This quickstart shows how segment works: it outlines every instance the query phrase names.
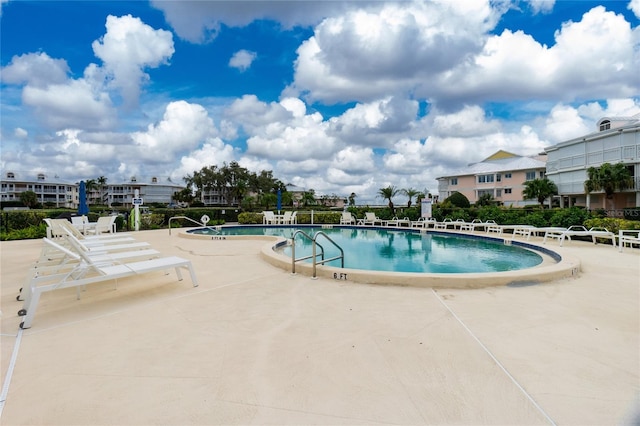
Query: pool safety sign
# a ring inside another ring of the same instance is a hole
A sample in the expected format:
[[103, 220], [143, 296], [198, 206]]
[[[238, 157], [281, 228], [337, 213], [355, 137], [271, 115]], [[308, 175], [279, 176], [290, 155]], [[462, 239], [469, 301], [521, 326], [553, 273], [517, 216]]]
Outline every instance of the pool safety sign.
[[430, 199], [422, 199], [421, 202], [421, 216], [424, 218], [431, 218], [432, 216], [432, 200]]

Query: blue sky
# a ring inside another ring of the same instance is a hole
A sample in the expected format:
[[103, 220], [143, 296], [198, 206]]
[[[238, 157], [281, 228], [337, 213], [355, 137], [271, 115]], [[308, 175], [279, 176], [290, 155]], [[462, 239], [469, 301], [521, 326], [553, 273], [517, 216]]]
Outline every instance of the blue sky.
[[592, 132], [599, 117], [640, 114], [640, 1], [474, 0], [401, 2], [211, 1], [1, 1], [0, 169], [33, 176], [41, 171], [69, 182], [106, 176], [110, 183], [168, 177], [175, 182], [203, 167], [236, 161], [253, 171], [272, 170], [279, 179], [327, 195], [357, 193], [357, 203], [382, 203], [375, 193], [387, 185], [437, 192], [436, 178], [453, 172], [500, 149], [531, 156], [554, 144]]

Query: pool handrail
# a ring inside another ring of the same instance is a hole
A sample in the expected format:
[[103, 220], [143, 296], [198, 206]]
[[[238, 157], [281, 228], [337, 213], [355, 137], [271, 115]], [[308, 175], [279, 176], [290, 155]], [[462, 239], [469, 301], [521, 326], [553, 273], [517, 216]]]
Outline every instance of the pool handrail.
[[[322, 264], [339, 259], [341, 260], [341, 267], [344, 268], [344, 252], [342, 248], [325, 233], [322, 231], [317, 231], [313, 237], [301, 230], [296, 230], [291, 238], [292, 254], [292, 273], [295, 274], [295, 262], [312, 258], [312, 265], [313, 271], [312, 278], [317, 278], [316, 269], [318, 264]], [[312, 255], [302, 257], [296, 259], [295, 254], [295, 239], [298, 234], [300, 234], [308, 239], [312, 242]], [[326, 259], [324, 257], [324, 247], [316, 241], [319, 236], [323, 236], [340, 251], [340, 255], [332, 258]], [[319, 246], [321, 250], [320, 254], [317, 253], [317, 246]], [[319, 263], [316, 257], [321, 256], [321, 260]]]
[[214, 227], [206, 225], [206, 223], [199, 222], [191, 218], [184, 216], [174, 216], [169, 219], [168, 223], [169, 231], [169, 235], [171, 235], [171, 221], [174, 219], [185, 219], [191, 221], [191, 222], [208, 229], [219, 235], [220, 231], [219, 227]]

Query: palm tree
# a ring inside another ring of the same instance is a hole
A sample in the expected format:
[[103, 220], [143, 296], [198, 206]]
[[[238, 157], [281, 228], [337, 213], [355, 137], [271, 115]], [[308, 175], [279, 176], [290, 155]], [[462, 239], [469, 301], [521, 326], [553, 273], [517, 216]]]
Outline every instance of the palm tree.
[[524, 199], [535, 199], [539, 202], [541, 207], [544, 208], [544, 201], [549, 197], [558, 194], [558, 189], [554, 182], [545, 177], [546, 178], [540, 179], [536, 179], [525, 182], [525, 188], [523, 191], [523, 195]]
[[[85, 182], [85, 186], [87, 193], [92, 195], [93, 193], [97, 188], [97, 183], [95, 179], [89, 179]], [[89, 203], [91, 198], [92, 197], [87, 197], [87, 202]], [[95, 202], [95, 198], [94, 196], [94, 200]]]
[[312, 189], [304, 192], [301, 201], [304, 207], [305, 206], [314, 205], [316, 204], [315, 191]]
[[379, 189], [378, 194], [382, 199], [388, 200], [388, 205], [391, 210], [394, 211], [394, 205], [392, 201], [392, 197], [396, 196], [400, 190], [395, 187], [396, 186], [391, 185], [387, 187]]
[[612, 199], [615, 192], [633, 187], [633, 178], [629, 170], [623, 163], [619, 163], [612, 165], [609, 163], [604, 163], [599, 167], [590, 167], [587, 171], [588, 178], [584, 183], [585, 192], [588, 194], [593, 191], [601, 190], [605, 192], [606, 199]]
[[100, 204], [103, 204], [104, 202], [104, 188], [107, 183], [107, 179], [108, 180], [105, 176], [100, 176], [96, 181], [99, 186], [100, 190]]
[[348, 200], [349, 206], [355, 206], [355, 202], [356, 194], [353, 192], [349, 195]]
[[406, 188], [408, 189], [403, 189], [401, 190], [402, 194], [403, 194], [409, 197], [407, 205], [408, 208], [410, 208], [412, 204], [412, 199], [414, 196], [418, 196], [422, 193], [421, 192], [413, 188]]

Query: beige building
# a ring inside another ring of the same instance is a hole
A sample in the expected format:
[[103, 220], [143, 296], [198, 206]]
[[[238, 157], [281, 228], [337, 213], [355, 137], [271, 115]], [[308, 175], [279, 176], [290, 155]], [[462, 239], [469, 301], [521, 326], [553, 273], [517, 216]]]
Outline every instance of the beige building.
[[[601, 208], [608, 209], [640, 206], [640, 113], [630, 117], [604, 117], [598, 121], [596, 132], [566, 141], [546, 149], [548, 155], [547, 168], [547, 176], [557, 185], [562, 206], [584, 206], [590, 209]], [[601, 191], [585, 194], [584, 183], [588, 179], [587, 170], [591, 167], [598, 167], [604, 163], [616, 164], [621, 162], [627, 167], [634, 179], [633, 187], [615, 194], [613, 199], [608, 204], [605, 194]]]
[[445, 176], [437, 177], [438, 185], [439, 199], [444, 200], [456, 191], [467, 197], [472, 204], [476, 203], [483, 195], [490, 194], [494, 200], [500, 202], [506, 206], [523, 206], [533, 204], [537, 204], [537, 200], [524, 200], [522, 194], [525, 187], [525, 182], [536, 179], [545, 177], [546, 164], [546, 155], [542, 154], [530, 157], [518, 155], [502, 150], [479, 162], [470, 164], [465, 168]]

